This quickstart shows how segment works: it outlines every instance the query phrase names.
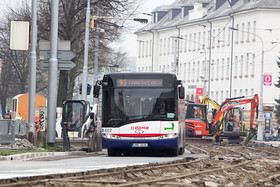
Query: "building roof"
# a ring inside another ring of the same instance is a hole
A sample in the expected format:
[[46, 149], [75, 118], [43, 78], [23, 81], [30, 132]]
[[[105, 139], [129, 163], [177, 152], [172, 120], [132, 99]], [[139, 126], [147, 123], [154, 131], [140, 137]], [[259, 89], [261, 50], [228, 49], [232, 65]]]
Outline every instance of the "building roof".
[[[194, 23], [199, 21], [215, 19], [215, 18], [228, 16], [235, 13], [247, 11], [257, 9], [280, 9], [280, 0], [229, 0], [233, 3], [231, 7], [228, 0], [176, 0], [170, 5], [160, 6], [155, 8], [152, 12], [154, 16], [157, 12], [164, 11], [166, 12], [173, 11], [173, 9], [181, 9], [182, 11], [174, 17], [170, 18], [170, 16], [168, 13], [155, 23], [150, 23], [144, 27], [135, 32], [136, 34], [146, 30], [159, 30], [171, 28], [182, 25]], [[191, 11], [203, 11], [206, 13], [201, 15], [203, 16], [195, 18], [189, 16]], [[203, 5], [196, 10], [194, 10], [198, 3]], [[186, 13], [183, 12], [185, 7], [187, 8]]]

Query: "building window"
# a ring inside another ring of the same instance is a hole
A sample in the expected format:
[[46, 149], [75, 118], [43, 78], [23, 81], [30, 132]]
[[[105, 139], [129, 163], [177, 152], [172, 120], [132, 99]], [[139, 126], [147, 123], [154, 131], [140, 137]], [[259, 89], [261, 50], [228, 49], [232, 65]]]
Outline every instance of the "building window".
[[231, 33], [232, 31], [229, 27], [228, 30], [228, 34], [227, 41], [227, 45], [230, 46], [231, 41], [230, 37], [231, 39]]
[[243, 76], [243, 65], [244, 63], [243, 59], [243, 55], [241, 55], [240, 64], [240, 76], [238, 77], [242, 78]]
[[189, 62], [188, 65], [188, 82], [190, 82], [191, 68], [191, 62]]
[[246, 56], [246, 65], [245, 76], [248, 77], [249, 71], [249, 53], [247, 53]]
[[237, 90], [235, 88], [234, 93], [234, 97], [237, 97]]
[[172, 38], [171, 45], [172, 46], [171, 49], [171, 53], [174, 54], [174, 38]]
[[212, 34], [213, 38], [212, 42], [213, 40], [212, 47], [213, 48], [215, 48], [215, 42], [217, 42], [216, 37], [216, 32], [214, 28], [213, 31], [213, 36]]
[[206, 37], [206, 33], [207, 32], [203, 31], [203, 44], [202, 49], [205, 50], [205, 45]]
[[192, 81], [193, 83], [195, 79], [195, 62], [193, 62], [193, 72], [192, 70], [193, 74]]
[[255, 39], [256, 35], [256, 21], [254, 21], [253, 24], [253, 31], [252, 40], [253, 42], [257, 39]]
[[150, 41], [150, 52], [149, 56], [151, 57], [152, 53], [153, 44], [151, 39]]
[[225, 34], [226, 32], [224, 28], [222, 32], [223, 37], [221, 43], [222, 41], [222, 47], [226, 46], [225, 45]]
[[221, 77], [222, 81], [224, 78], [224, 74], [226, 67], [225, 69], [225, 65], [224, 58], [222, 59], [221, 70]]
[[[177, 39], [179, 40], [178, 44], [180, 41], [180, 47], [179, 45], [180, 51], [180, 53], [182, 53], [183, 45], [183, 39]], [[183, 35], [181, 35], [181, 38], [183, 38]]]
[[189, 50], [190, 52], [191, 50], [191, 45], [192, 41], [191, 43], [192, 39], [192, 34], [189, 34], [189, 42], [190, 40], [189, 44], [189, 48], [188, 46]]
[[138, 58], [141, 58], [141, 42], [139, 40], [138, 45]]
[[238, 56], [235, 56], [234, 70], [234, 78], [237, 78], [238, 68]]
[[[234, 33], [235, 35], [235, 40], [236, 38], [235, 43], [237, 44], [239, 40], [239, 31], [238, 31]], [[239, 30], [239, 24], [236, 24], [236, 29]], [[242, 33], [242, 32], [241, 31], [241, 33]]]
[[200, 50], [201, 44], [201, 32], [199, 32], [198, 35], [198, 45], [197, 49]]
[[184, 63], [183, 79], [185, 83], [186, 80], [186, 63]]
[[197, 50], [196, 49], [196, 42], [197, 44], [196, 39], [196, 33], [194, 33], [193, 42], [193, 51]]
[[145, 54], [144, 55], [145, 51], [144, 48], [145, 50], [145, 43], [146, 42], [142, 41], [142, 58], [143, 58]]
[[252, 62], [251, 67], [251, 77], [254, 77], [255, 69], [255, 54], [252, 54], [252, 60], [251, 64]]
[[220, 79], [219, 78], [219, 59], [217, 59], [216, 66], [216, 80]]
[[164, 38], [163, 51], [163, 55], [166, 55], [166, 47], [167, 49], [166, 42], [166, 38]]
[[217, 38], [217, 46], [219, 49], [220, 45], [220, 33], [221, 35], [220, 31], [221, 33], [220, 29], [218, 29]]
[[168, 56], [170, 53], [170, 38], [168, 38], [167, 51]]
[[185, 37], [185, 43], [184, 47], [185, 47], [184, 51], [187, 52], [187, 43], [188, 45], [187, 38], [188, 38], [186, 34]]
[[162, 47], [163, 43], [162, 45], [162, 39], [160, 39], [160, 55], [162, 55]]
[[200, 62], [198, 60], [197, 65], [197, 83], [199, 81], [200, 71]]
[[244, 34], [245, 28], [245, 23], [242, 23], [241, 37], [241, 43], [244, 43], [244, 36], [245, 32]]
[[242, 89], [240, 89], [240, 95], [238, 96], [242, 96], [243, 92], [242, 94]]
[[229, 69], [230, 71], [230, 58], [227, 58], [226, 71], [226, 79], [229, 79], [230, 73]]
[[250, 42], [250, 34], [251, 36], [250, 27], [250, 22], [248, 22], [247, 29], [247, 40], [245, 41]]
[[149, 41], [146, 41], [146, 57], [148, 57], [149, 51]]

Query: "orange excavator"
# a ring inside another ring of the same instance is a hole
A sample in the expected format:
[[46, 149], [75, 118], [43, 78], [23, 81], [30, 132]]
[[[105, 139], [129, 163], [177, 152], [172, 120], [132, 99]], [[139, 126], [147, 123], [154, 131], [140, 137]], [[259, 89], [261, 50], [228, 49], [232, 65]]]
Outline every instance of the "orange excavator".
[[[210, 125], [209, 131], [209, 135], [215, 136], [215, 141], [219, 142], [223, 139], [228, 139], [230, 143], [231, 142], [235, 142], [238, 143], [242, 141], [239, 137], [247, 135], [246, 134], [246, 127], [244, 127], [243, 122], [243, 118], [242, 111], [235, 107], [246, 104], [251, 104], [250, 121], [250, 126], [249, 133], [247, 139], [243, 142], [246, 144], [249, 142], [256, 133], [257, 128], [257, 124], [254, 123], [254, 114], [258, 112], [259, 99], [258, 94], [255, 94], [253, 98], [238, 97], [234, 98], [229, 98], [224, 101], [215, 115], [213, 122]], [[219, 120], [221, 116], [222, 115], [223, 115], [223, 117], [221, 121]], [[222, 130], [220, 129], [221, 125], [223, 126]]]
[[[259, 103], [259, 98], [257, 94], [252, 98], [239, 97], [233, 98], [227, 98], [219, 107], [217, 111], [213, 115], [213, 121], [210, 125], [207, 120], [207, 110], [206, 105], [195, 103], [190, 103], [186, 104], [186, 135], [190, 137], [194, 137], [211, 136], [215, 137], [215, 142], [220, 142], [227, 138], [230, 143], [239, 143], [242, 141], [241, 136], [246, 136], [246, 126], [243, 119], [243, 113], [242, 109], [238, 106], [251, 103], [250, 129], [249, 134], [246, 141], [248, 143], [251, 138], [255, 135], [257, 125], [253, 123], [254, 121], [254, 114], [256, 110]], [[199, 115], [197, 118], [197, 113], [203, 115]]]

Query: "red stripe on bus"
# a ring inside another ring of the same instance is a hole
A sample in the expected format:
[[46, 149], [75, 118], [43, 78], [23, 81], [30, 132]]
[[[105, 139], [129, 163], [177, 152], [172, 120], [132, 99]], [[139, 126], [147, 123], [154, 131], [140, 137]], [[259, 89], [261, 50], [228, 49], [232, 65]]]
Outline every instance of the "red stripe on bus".
[[114, 135], [122, 137], [154, 137], [158, 136], [167, 135], [165, 134], [114, 134]]

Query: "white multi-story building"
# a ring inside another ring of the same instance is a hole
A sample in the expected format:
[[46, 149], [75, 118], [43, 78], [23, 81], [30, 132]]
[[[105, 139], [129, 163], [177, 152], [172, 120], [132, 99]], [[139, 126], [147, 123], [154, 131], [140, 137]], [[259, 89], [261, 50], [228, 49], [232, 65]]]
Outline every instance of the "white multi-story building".
[[[138, 43], [138, 51], [136, 71], [140, 71], [175, 72], [184, 83], [186, 92], [186, 99], [193, 100], [197, 99], [196, 92], [196, 88], [204, 88], [209, 97], [221, 103], [225, 98], [243, 96], [251, 96], [255, 94], [260, 94], [261, 87], [261, 73], [263, 69], [266, 85], [263, 86], [263, 101], [264, 105], [274, 105], [276, 100], [280, 95], [280, 90], [274, 86], [278, 79], [280, 70], [277, 65], [276, 60], [278, 60], [280, 48], [280, 0], [177, 0], [169, 6], [159, 6], [152, 13], [153, 17], [151, 23], [136, 32]], [[273, 84], [269, 85], [271, 76]]]

